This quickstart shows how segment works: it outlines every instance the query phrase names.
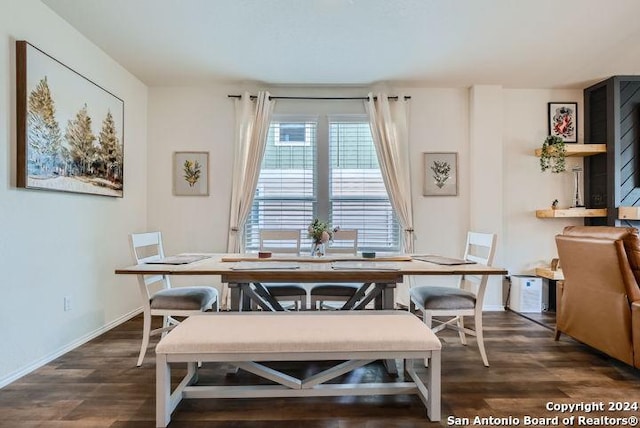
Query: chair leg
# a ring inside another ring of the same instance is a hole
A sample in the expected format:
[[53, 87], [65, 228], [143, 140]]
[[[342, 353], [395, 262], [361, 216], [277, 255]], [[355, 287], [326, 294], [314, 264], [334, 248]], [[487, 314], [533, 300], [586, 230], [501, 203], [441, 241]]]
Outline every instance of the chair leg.
[[474, 320], [475, 324], [475, 329], [478, 347], [480, 352], [483, 363], [485, 367], [489, 367], [486, 351], [484, 346], [483, 333], [482, 317], [482, 313], [476, 315]]
[[162, 332], [161, 337], [164, 337], [168, 332], [168, 327], [170, 327], [172, 323], [171, 317], [168, 315], [164, 315], [163, 318], [163, 329], [166, 329]]
[[144, 313], [143, 326], [143, 337], [139, 356], [137, 364], [138, 368], [141, 366], [145, 356], [147, 348], [149, 344], [150, 335], [151, 327], [151, 315], [149, 311], [145, 309]]
[[[430, 311], [424, 310], [423, 313], [423, 321], [428, 328], [432, 330], [432, 315]], [[429, 362], [429, 358], [425, 358], [424, 361], [424, 367], [428, 367]]]
[[467, 345], [466, 336], [464, 330], [464, 320], [463, 316], [457, 316], [457, 328], [462, 345], [466, 346]]
[[424, 312], [423, 310], [423, 321], [430, 330], [432, 327], [432, 317], [431, 312], [425, 310]]

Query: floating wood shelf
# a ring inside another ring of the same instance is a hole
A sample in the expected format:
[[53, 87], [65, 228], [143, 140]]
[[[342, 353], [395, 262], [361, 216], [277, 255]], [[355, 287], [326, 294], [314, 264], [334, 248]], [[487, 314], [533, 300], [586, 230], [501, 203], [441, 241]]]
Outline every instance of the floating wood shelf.
[[535, 267], [535, 275], [547, 279], [556, 280], [560, 280], [560, 281], [564, 280], [564, 276], [562, 270], [560, 269], [554, 271], [547, 267]]
[[607, 217], [607, 208], [599, 209], [573, 208], [568, 208], [566, 209], [550, 209], [536, 210], [536, 218], [572, 218], [595, 217]]
[[635, 220], [640, 220], [640, 207], [619, 207], [618, 210], [618, 219]]
[[[566, 143], [565, 146], [566, 152], [566, 156], [576, 156], [574, 157], [583, 156], [581, 157], [605, 153], [607, 152], [606, 144], [580, 144]], [[541, 149], [535, 149], [535, 155], [539, 157], [542, 151]]]

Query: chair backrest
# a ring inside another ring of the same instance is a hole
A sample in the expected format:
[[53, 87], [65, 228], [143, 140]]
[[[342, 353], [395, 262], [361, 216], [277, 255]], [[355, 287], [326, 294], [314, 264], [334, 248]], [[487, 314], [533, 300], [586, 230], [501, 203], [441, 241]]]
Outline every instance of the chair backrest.
[[582, 237], [615, 240], [621, 240], [627, 257], [627, 260], [634, 276], [636, 284], [631, 281], [626, 282], [628, 295], [631, 301], [635, 301], [640, 300], [640, 289], [637, 287], [640, 282], [640, 238], [638, 230], [634, 227], [591, 226], [568, 226], [564, 228], [562, 236]]
[[354, 229], [340, 229], [334, 233], [332, 241], [329, 245], [327, 249], [327, 253], [340, 253], [356, 255], [358, 246], [358, 231]]
[[[472, 261], [476, 263], [488, 266], [492, 265], [495, 253], [496, 239], [496, 234], [469, 231], [467, 235], [464, 257], [465, 260]], [[474, 291], [478, 302], [482, 303], [488, 279], [488, 275], [467, 275], [461, 279], [461, 287], [470, 291]]]
[[300, 254], [300, 243], [301, 239], [299, 230], [279, 229], [262, 229], [260, 232], [260, 251], [270, 251], [274, 253], [289, 253]]
[[130, 240], [134, 257], [137, 264], [143, 264], [149, 261], [160, 259], [164, 257], [164, 253], [161, 234], [160, 232], [149, 232], [145, 233], [130, 234]]
[[[147, 232], [145, 233], [135, 233], [130, 235], [130, 240], [132, 252], [135, 262], [139, 265], [147, 262], [161, 259], [165, 257], [162, 242], [162, 237], [161, 232]], [[148, 299], [153, 293], [153, 289], [161, 289], [172, 288], [168, 276], [162, 275], [145, 275], [143, 280], [139, 281], [141, 294]]]
[[564, 280], [559, 297], [557, 313], [557, 329], [587, 344], [629, 364], [633, 364], [634, 348], [632, 338], [638, 334], [633, 329], [630, 302], [640, 298], [640, 290], [632, 272], [627, 250], [628, 244], [634, 243], [633, 247], [637, 247], [638, 233], [634, 228], [586, 226], [571, 228], [565, 228], [564, 233], [556, 236], [556, 243], [563, 272]]
[[467, 239], [465, 249], [464, 259], [488, 266], [492, 265], [495, 253], [496, 235], [490, 233], [470, 232], [467, 235]]

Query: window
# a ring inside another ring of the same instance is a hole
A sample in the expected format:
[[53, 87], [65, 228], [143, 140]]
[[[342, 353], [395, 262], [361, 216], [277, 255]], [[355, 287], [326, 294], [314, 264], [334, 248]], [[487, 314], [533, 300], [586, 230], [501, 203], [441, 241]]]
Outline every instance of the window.
[[[333, 116], [321, 121], [317, 118], [297, 117], [275, 118], [271, 123], [253, 205], [245, 227], [245, 250], [257, 250], [259, 246], [259, 229], [300, 229], [303, 245], [310, 248], [311, 243], [306, 234], [307, 227], [315, 217], [329, 221], [332, 226], [358, 230], [359, 250], [396, 251], [400, 249], [400, 239], [399, 228], [384, 185], [367, 118], [363, 115], [345, 117]], [[304, 143], [301, 137], [304, 129]], [[319, 141], [318, 135], [325, 136]]]
[[368, 122], [349, 120], [329, 120], [329, 142], [330, 160], [329, 191], [331, 224], [347, 229], [357, 229], [359, 246], [365, 249], [376, 250], [399, 250], [399, 228], [383, 180]]
[[305, 123], [295, 123], [277, 122], [272, 125], [274, 136], [274, 142], [276, 146], [289, 145], [287, 146], [307, 145], [311, 145], [311, 134], [314, 130], [312, 127]]
[[281, 144], [281, 122], [276, 120], [272, 121], [269, 131], [260, 173], [252, 207], [245, 228], [245, 250], [255, 250], [259, 249], [259, 229], [306, 229], [313, 219], [316, 208], [316, 177], [317, 173], [316, 150], [316, 134], [317, 122], [314, 118], [285, 123], [292, 129], [296, 124], [299, 129], [304, 128], [308, 138], [308, 144]]

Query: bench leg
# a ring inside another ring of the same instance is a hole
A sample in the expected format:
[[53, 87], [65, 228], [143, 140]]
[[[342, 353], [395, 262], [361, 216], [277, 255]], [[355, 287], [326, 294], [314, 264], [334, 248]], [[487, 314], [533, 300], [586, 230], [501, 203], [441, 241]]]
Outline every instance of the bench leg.
[[427, 367], [427, 386], [429, 394], [428, 393], [427, 415], [431, 421], [439, 421], [441, 417], [440, 413], [441, 409], [441, 350], [433, 351], [432, 350], [429, 367]]
[[439, 421], [441, 416], [440, 409], [441, 402], [440, 375], [440, 350], [436, 351], [431, 351], [430, 360], [427, 370], [426, 375], [427, 380], [426, 385], [415, 370], [415, 366], [419, 360], [410, 359], [405, 361], [405, 371], [413, 381], [417, 389], [417, 394], [424, 405], [426, 409], [427, 416], [432, 422]]
[[171, 393], [171, 388], [170, 381], [171, 377], [170, 372], [170, 367], [166, 359], [166, 355], [158, 354], [156, 357], [156, 427], [165, 427], [169, 424], [171, 415], [170, 397]]

